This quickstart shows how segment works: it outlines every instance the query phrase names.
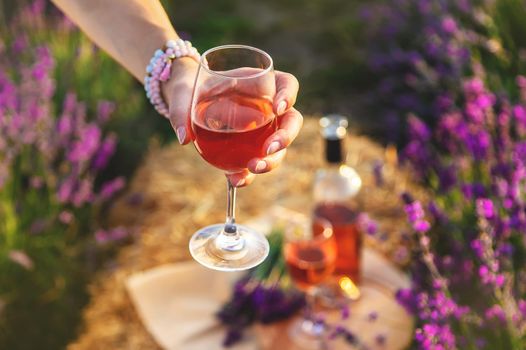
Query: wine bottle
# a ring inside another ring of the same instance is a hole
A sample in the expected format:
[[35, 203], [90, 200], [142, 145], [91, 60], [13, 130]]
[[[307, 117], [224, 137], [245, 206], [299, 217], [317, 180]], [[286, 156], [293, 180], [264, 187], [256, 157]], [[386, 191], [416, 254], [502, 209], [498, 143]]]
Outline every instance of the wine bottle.
[[354, 199], [360, 190], [362, 185], [361, 179], [357, 172], [346, 164], [345, 144], [347, 133], [348, 122], [345, 117], [338, 115], [328, 115], [320, 119], [321, 132], [325, 145], [325, 166], [317, 170], [314, 185], [314, 198], [315, 204], [314, 215], [323, 217], [332, 223], [337, 246], [337, 253], [336, 266], [334, 274], [341, 288], [356, 288], [360, 281], [360, 270], [362, 238], [356, 222], [358, 209]]

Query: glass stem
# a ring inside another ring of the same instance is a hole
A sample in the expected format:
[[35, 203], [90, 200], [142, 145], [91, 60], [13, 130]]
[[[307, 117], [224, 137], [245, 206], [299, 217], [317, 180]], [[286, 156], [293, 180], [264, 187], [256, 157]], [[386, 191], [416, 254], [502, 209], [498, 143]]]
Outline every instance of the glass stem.
[[311, 322], [314, 322], [314, 312], [315, 296], [315, 292], [314, 292], [311, 287], [305, 294], [306, 301], [305, 310], [305, 319]]
[[[312, 337], [321, 338], [325, 330], [325, 326], [323, 322], [321, 323], [316, 320], [314, 311], [316, 298], [316, 288], [311, 288], [306, 291], [306, 302], [305, 309], [304, 318], [301, 324], [301, 328], [304, 333]], [[325, 349], [323, 342], [321, 349]]]
[[235, 209], [236, 189], [227, 178], [227, 206], [226, 221], [223, 229], [216, 239], [216, 246], [224, 252], [228, 252], [237, 253], [242, 251], [245, 245], [245, 241], [240, 235], [235, 222]]
[[225, 235], [230, 236], [237, 236], [237, 228], [235, 222], [235, 217], [236, 187], [233, 186], [227, 178], [227, 206], [226, 219], [224, 231]]

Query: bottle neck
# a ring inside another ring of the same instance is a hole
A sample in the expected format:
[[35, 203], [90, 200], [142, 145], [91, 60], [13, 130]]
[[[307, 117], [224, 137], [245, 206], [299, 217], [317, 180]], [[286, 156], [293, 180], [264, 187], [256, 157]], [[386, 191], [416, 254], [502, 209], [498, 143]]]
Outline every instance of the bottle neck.
[[343, 147], [343, 139], [333, 139], [325, 138], [325, 159], [329, 165], [339, 165], [343, 163], [345, 158]]

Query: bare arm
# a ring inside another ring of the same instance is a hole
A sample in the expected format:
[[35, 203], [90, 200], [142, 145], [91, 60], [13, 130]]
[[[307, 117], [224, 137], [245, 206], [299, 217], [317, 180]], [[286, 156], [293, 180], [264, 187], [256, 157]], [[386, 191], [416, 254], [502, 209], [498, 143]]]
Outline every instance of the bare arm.
[[[51, 0], [99, 46], [107, 52], [138, 79], [142, 83], [145, 73], [145, 69], [155, 50], [160, 48], [170, 39], [179, 39], [159, 0]], [[231, 182], [237, 186], [245, 186], [254, 179], [254, 173], [261, 173], [269, 171], [278, 166], [286, 152], [286, 148], [296, 136], [302, 124], [302, 115], [293, 108], [299, 86], [296, 78], [287, 73], [276, 72], [276, 82], [277, 92], [274, 103], [275, 114], [282, 115], [280, 119], [282, 124], [277, 132], [269, 137], [267, 144], [274, 142], [278, 145], [267, 157], [251, 160], [247, 165], [247, 170], [229, 176]], [[190, 142], [187, 124], [194, 82], [198, 66], [197, 62], [188, 56], [173, 61], [171, 79], [162, 85], [162, 93], [170, 111], [170, 121], [182, 145]]]
[[142, 82], [145, 74], [145, 69], [155, 50], [162, 47], [168, 39], [177, 39], [178, 37], [164, 9], [158, 0], [51, 0], [96, 43], [107, 52], [139, 80]]

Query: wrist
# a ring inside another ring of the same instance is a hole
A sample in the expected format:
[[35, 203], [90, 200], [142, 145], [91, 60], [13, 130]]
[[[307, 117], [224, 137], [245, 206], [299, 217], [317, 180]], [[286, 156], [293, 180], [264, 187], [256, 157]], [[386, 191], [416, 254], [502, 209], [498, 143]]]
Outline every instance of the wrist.
[[161, 83], [161, 93], [164, 100], [169, 108], [173, 100], [174, 92], [182, 88], [192, 89], [199, 64], [196, 60], [190, 57], [182, 57], [173, 61], [170, 79]]
[[[146, 75], [144, 79], [144, 87], [148, 98], [158, 113], [168, 118], [169, 116], [169, 106], [166, 101], [171, 95], [170, 90], [170, 86], [176, 85], [180, 82], [188, 78], [188, 72], [195, 72], [200, 57], [197, 51], [190, 42], [178, 39], [176, 40], [168, 40], [163, 49], [157, 49], [146, 68]], [[178, 79], [172, 83], [165, 85], [176, 74]], [[190, 63], [191, 59], [196, 63]]]

